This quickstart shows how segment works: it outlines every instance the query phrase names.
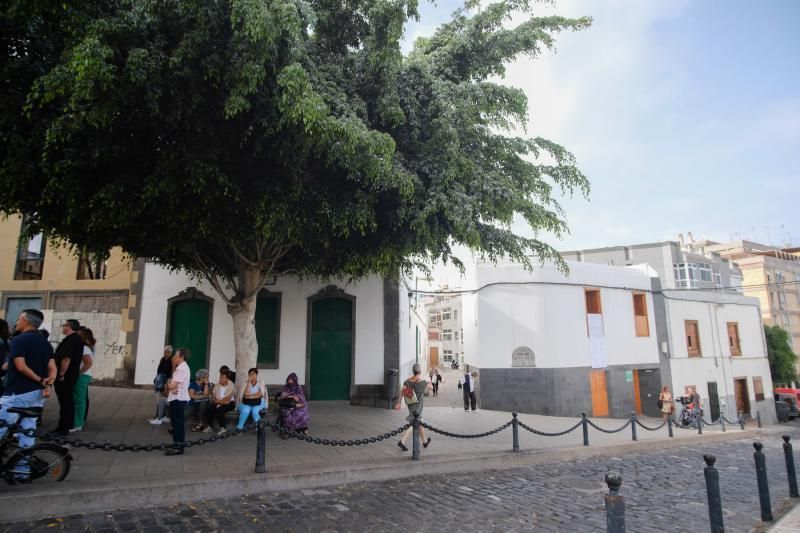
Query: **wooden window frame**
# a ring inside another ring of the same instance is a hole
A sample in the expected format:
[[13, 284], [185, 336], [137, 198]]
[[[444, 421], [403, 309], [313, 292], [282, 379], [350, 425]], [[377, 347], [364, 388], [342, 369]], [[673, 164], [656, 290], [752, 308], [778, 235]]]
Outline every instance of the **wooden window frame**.
[[752, 376], [753, 389], [755, 401], [764, 401], [765, 397], [764, 392], [763, 377], [759, 376]]
[[[586, 318], [585, 316], [586, 326], [586, 332], [587, 338], [590, 334], [589, 329], [588, 316], [591, 314], [596, 314], [603, 315], [602, 298], [600, 289], [588, 288], [584, 288], [584, 299]], [[589, 293], [597, 293], [597, 300], [596, 302], [599, 309], [599, 313], [590, 313], [589, 306]]]
[[[728, 344], [730, 351], [730, 355], [738, 357], [742, 356], [740, 336], [739, 335], [738, 322], [726, 322], [727, 330]], [[736, 335], [735, 342], [731, 342], [734, 340], [731, 336], [731, 327], [735, 328]]]
[[[702, 357], [702, 350], [700, 341], [699, 328], [699, 322], [696, 320], [685, 320], [685, 336], [687, 343], [687, 352], [689, 357]], [[696, 341], [696, 347], [692, 347], [690, 342], [689, 327], [690, 324], [694, 324], [695, 339]]]
[[[633, 302], [633, 309], [635, 329], [635, 335], [638, 337], [650, 337], [649, 322], [648, 307], [646, 295], [645, 293], [639, 293], [635, 292], [632, 296]], [[641, 298], [642, 307], [645, 314], [637, 314], [637, 298]]]

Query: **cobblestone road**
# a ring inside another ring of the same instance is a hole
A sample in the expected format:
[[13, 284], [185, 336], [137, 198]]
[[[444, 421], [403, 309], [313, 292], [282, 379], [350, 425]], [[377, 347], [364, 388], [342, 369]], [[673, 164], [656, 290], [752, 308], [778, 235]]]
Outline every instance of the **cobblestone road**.
[[[702, 454], [715, 453], [720, 474], [726, 531], [754, 531], [760, 526], [752, 441], [740, 440], [695, 447], [677, 447], [666, 451], [633, 453], [623, 457], [597, 457], [499, 471], [429, 476], [424, 478], [360, 484], [290, 493], [273, 493], [205, 501], [192, 504], [85, 515], [2, 526], [4, 532], [30, 531], [153, 532], [273, 531], [277, 532], [488, 531], [605, 531], [603, 495], [607, 490], [603, 481], [606, 471], [615, 470], [623, 475], [622, 493], [626, 498], [628, 532], [708, 531], [708, 523]], [[764, 439], [773, 506], [776, 516], [788, 506], [788, 487], [781, 441], [777, 434]], [[800, 430], [789, 431], [796, 445], [800, 440]], [[800, 465], [800, 455], [795, 451], [795, 459]]]

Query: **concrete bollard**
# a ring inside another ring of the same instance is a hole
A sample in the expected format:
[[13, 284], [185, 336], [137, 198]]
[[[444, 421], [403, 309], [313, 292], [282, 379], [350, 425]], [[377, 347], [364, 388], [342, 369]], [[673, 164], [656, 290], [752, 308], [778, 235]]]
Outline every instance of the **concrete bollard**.
[[605, 475], [605, 481], [609, 489], [609, 493], [605, 495], [605, 506], [607, 521], [607, 533], [622, 533], [626, 531], [625, 526], [625, 508], [624, 497], [619, 494], [619, 490], [623, 481], [619, 473], [614, 472], [610, 472]]
[[266, 471], [265, 463], [266, 445], [266, 437], [267, 433], [266, 428], [266, 418], [261, 418], [257, 425], [257, 452], [255, 468], [255, 473], [265, 473]]
[[588, 421], [587, 416], [585, 412], [581, 413], [582, 419], [583, 441], [583, 446], [589, 446], [589, 440]]
[[414, 411], [413, 416], [414, 418], [412, 424], [413, 431], [412, 436], [412, 460], [419, 460], [420, 454], [420, 428], [419, 413], [416, 411]]
[[518, 413], [513, 411], [512, 416], [512, 452], [519, 452], [520, 449], [519, 444], [519, 430]]
[[719, 472], [715, 467], [716, 459], [714, 455], [706, 454], [703, 457], [707, 465], [704, 469], [704, 474], [706, 482], [710, 524], [712, 533], [724, 533], [723, 517], [719, 478]]
[[761, 512], [761, 520], [765, 522], [773, 520], [767, 475], [765, 455], [762, 451], [764, 445], [757, 440], [753, 445], [755, 449], [754, 457], [756, 470], [760, 504]]
[[637, 421], [636, 413], [632, 412], [630, 416], [631, 426], [632, 439], [633, 441], [637, 441], [638, 440], [637, 431], [637, 425], [636, 421]]
[[784, 435], [783, 438], [784, 442], [783, 447], [784, 451], [788, 477], [789, 489], [790, 497], [795, 498], [800, 497], [800, 493], [798, 493], [798, 487], [793, 452], [793, 447], [790, 441], [790, 435]]

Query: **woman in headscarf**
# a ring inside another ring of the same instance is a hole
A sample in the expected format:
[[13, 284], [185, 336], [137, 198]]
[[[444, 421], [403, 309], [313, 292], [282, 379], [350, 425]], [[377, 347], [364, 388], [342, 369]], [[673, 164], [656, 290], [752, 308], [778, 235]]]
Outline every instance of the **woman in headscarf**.
[[[309, 421], [309, 416], [308, 407], [302, 387], [298, 383], [298, 379], [296, 373], [291, 373], [287, 378], [286, 382], [282, 390], [278, 396], [278, 400], [281, 422], [281, 426], [293, 432], [307, 432]], [[288, 435], [284, 434], [282, 438], [288, 438]]]

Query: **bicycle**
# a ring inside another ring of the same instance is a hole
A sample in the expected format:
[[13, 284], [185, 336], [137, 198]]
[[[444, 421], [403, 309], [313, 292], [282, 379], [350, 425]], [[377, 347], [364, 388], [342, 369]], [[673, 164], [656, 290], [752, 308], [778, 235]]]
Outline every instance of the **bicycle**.
[[68, 449], [59, 445], [48, 443], [39, 443], [27, 448], [20, 448], [14, 437], [14, 433], [23, 433], [32, 437], [35, 430], [25, 430], [20, 425], [20, 421], [25, 418], [40, 418], [42, 411], [41, 407], [24, 408], [10, 407], [7, 412], [20, 415], [17, 421], [10, 424], [0, 421], [6, 427], [7, 431], [0, 441], [0, 474], [7, 483], [11, 484], [26, 483], [45, 478], [55, 482], [63, 481], [67, 476], [70, 470], [72, 459]]

